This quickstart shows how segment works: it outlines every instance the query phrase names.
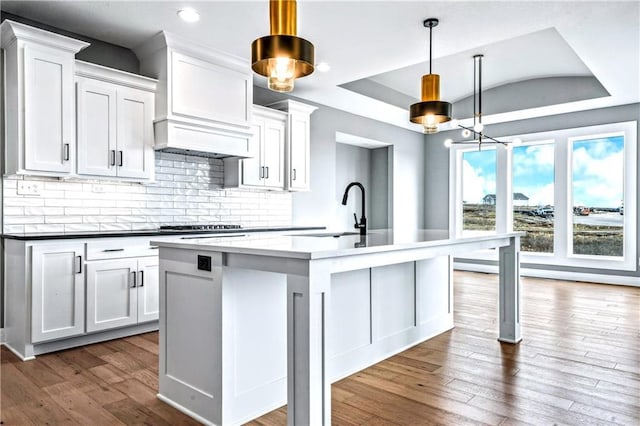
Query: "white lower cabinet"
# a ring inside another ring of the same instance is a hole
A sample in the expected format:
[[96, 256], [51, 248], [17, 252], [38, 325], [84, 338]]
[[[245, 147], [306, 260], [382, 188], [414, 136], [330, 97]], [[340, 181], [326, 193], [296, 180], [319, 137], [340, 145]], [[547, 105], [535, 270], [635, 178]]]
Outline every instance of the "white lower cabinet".
[[82, 267], [83, 243], [67, 243], [63, 244], [48, 244], [31, 247], [31, 261], [32, 292], [31, 305], [32, 316], [31, 327], [31, 341], [38, 342], [84, 334], [85, 329], [84, 312], [85, 311], [84, 272]]
[[159, 259], [157, 255], [152, 257], [140, 258], [138, 261], [138, 266], [139, 276], [137, 314], [139, 323], [159, 319]]
[[157, 248], [149, 245], [150, 237], [119, 237], [82, 240], [21, 240], [5, 238], [4, 243], [5, 321], [5, 345], [23, 360], [33, 359], [36, 355], [130, 335], [157, 330], [159, 314], [159, 265]]
[[135, 259], [121, 259], [87, 262], [87, 331], [90, 332], [125, 326], [158, 319], [158, 262], [157, 257]]

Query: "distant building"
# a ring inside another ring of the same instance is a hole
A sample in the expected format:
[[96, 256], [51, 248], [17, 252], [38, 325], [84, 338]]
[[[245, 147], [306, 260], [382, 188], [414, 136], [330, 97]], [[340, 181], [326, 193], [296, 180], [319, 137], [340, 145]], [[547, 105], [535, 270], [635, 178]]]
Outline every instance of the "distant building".
[[[523, 194], [518, 192], [513, 192], [513, 206], [528, 206], [529, 197]], [[488, 205], [496, 205], [496, 194], [487, 194], [483, 199], [483, 204]]]

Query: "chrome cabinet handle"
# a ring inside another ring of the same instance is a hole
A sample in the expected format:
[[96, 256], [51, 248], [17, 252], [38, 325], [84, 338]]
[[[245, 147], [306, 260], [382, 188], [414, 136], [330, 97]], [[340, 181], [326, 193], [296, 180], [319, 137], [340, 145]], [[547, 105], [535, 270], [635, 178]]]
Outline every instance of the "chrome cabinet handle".
[[76, 274], [81, 274], [82, 272], [82, 256], [80, 255], [78, 256], [76, 256], [76, 263], [77, 261], [76, 268]]
[[139, 283], [138, 287], [144, 287], [144, 273], [143, 271], [139, 271]]
[[293, 176], [292, 180], [294, 180], [294, 182], [297, 178], [296, 174], [296, 170], [294, 167], [292, 170]]
[[124, 248], [119, 248], [115, 249], [104, 249], [103, 252], [117, 252], [124, 251]]
[[133, 271], [132, 274], [132, 288], [136, 288], [137, 286], [137, 284], [136, 271]]
[[260, 169], [260, 179], [263, 179], [264, 177], [264, 171], [265, 167], [263, 166], [261, 166]]
[[116, 151], [114, 150], [112, 150], [110, 151], [111, 155], [110, 164], [111, 166], [115, 166], [116, 164]]
[[123, 166], [123, 151], [118, 151], [119, 157], [118, 167], [119, 166]]
[[65, 143], [63, 146], [63, 160], [65, 161], [69, 161], [70, 157], [70, 145], [69, 143]]
[[267, 166], [265, 167], [266, 171], [266, 174], [265, 179], [268, 179], [269, 177], [269, 167]]

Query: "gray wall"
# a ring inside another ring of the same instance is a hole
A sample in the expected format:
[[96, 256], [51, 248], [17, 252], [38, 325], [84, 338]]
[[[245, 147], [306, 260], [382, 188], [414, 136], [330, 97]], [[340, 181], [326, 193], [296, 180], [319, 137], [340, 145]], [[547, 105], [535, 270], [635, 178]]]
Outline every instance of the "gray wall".
[[[456, 130], [439, 133], [425, 136], [425, 202], [427, 206], [425, 216], [425, 228], [448, 228], [449, 214], [448, 210], [449, 202], [448, 183], [449, 179], [449, 151], [443, 144], [445, 139], [449, 138], [456, 139], [460, 133]], [[488, 132], [491, 136], [496, 137], [550, 131], [636, 120], [640, 121], [640, 104], [626, 105], [536, 118], [492, 125], [488, 126]], [[636, 271], [618, 271], [582, 268], [580, 272], [599, 274], [609, 274], [627, 276], [640, 276], [640, 267], [636, 266]], [[557, 267], [542, 265], [524, 264], [525, 267], [532, 268], [574, 271], [576, 268]], [[636, 217], [637, 229], [640, 229], [640, 214]], [[637, 246], [640, 250], [640, 236], [636, 236], [637, 240]], [[638, 150], [637, 168], [640, 163], [640, 150]], [[637, 187], [640, 188], [640, 173], [637, 173], [638, 181]], [[429, 206], [443, 206], [440, 208], [433, 208]], [[637, 132], [640, 138], [640, 125]]]
[[[335, 200], [340, 203], [345, 189], [350, 182], [356, 181], [362, 183], [366, 191], [365, 202], [366, 217], [370, 221], [372, 216], [371, 201], [373, 190], [371, 183], [371, 153], [369, 149], [340, 143], [336, 143], [336, 173]], [[337, 213], [337, 229], [346, 230], [352, 230], [354, 224], [353, 213], [356, 213], [358, 220], [362, 216], [361, 207], [361, 197], [360, 190], [356, 187], [350, 189], [348, 196], [348, 202], [346, 206], [341, 206]]]
[[[311, 192], [294, 193], [292, 202], [293, 224], [298, 225], [324, 225], [331, 226], [336, 223], [338, 215], [343, 215], [343, 208], [335, 196], [336, 180], [336, 131], [393, 144], [393, 153], [390, 167], [393, 171], [393, 187], [389, 191], [393, 196], [393, 227], [396, 232], [424, 227], [424, 139], [422, 134], [407, 130], [332, 108], [315, 104], [320, 108], [313, 113], [311, 121]], [[254, 103], [263, 105], [288, 97], [260, 87], [254, 87]], [[314, 104], [302, 99], [296, 99], [302, 102]]]
[[[335, 197], [336, 201], [341, 202], [344, 191], [348, 184], [355, 181], [362, 183], [366, 191], [366, 216], [369, 229], [384, 229], [389, 227], [389, 217], [388, 213], [389, 201], [389, 164], [388, 148], [382, 148], [372, 149], [340, 143], [336, 144], [336, 180]], [[361, 215], [361, 208], [360, 189], [352, 188], [349, 193], [347, 207], [343, 206], [338, 210], [337, 228], [343, 230], [352, 230], [354, 222], [353, 213], [357, 214], [359, 219]]]
[[76, 59], [101, 65], [133, 73], [139, 73], [139, 61], [133, 52], [126, 48], [108, 43], [64, 30], [39, 22], [35, 21], [5, 12], [0, 12], [0, 21], [7, 19], [63, 35], [90, 43], [92, 44], [84, 49], [76, 55]]
[[371, 175], [370, 180], [371, 190], [370, 200], [369, 229], [383, 229], [392, 227], [392, 217], [388, 214], [392, 209], [390, 202], [393, 194], [390, 192], [392, 187], [392, 169], [389, 162], [394, 160], [390, 152], [392, 147], [388, 147], [369, 150], [371, 154], [370, 163]]

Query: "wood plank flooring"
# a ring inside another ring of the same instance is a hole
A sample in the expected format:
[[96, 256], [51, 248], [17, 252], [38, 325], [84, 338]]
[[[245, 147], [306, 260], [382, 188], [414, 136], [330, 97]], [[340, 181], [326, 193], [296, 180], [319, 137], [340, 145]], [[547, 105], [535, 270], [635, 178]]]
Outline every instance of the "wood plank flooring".
[[[495, 275], [457, 272], [455, 276], [455, 320], [456, 328], [332, 385], [332, 415], [334, 425], [417, 425], [440, 424], [450, 425], [485, 424], [496, 425], [533, 424], [640, 425], [640, 288], [625, 287], [523, 278], [522, 322], [524, 340], [517, 346], [497, 342], [497, 279]], [[192, 425], [196, 422], [157, 399], [157, 332], [39, 356], [35, 361], [21, 362], [3, 346], [0, 354], [0, 423], [4, 425]], [[251, 426], [286, 424], [286, 406], [251, 422]]]

